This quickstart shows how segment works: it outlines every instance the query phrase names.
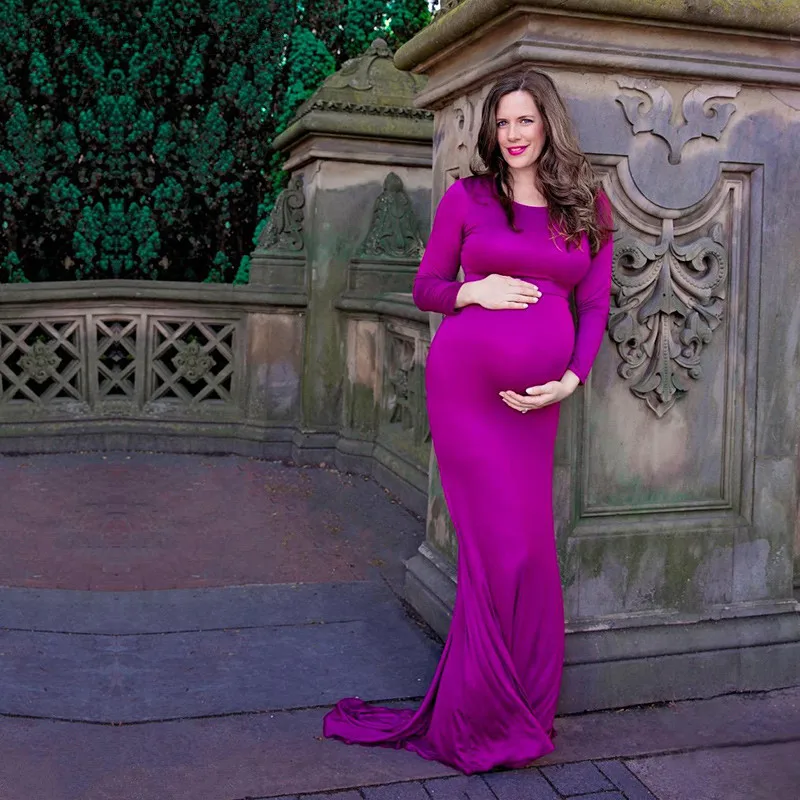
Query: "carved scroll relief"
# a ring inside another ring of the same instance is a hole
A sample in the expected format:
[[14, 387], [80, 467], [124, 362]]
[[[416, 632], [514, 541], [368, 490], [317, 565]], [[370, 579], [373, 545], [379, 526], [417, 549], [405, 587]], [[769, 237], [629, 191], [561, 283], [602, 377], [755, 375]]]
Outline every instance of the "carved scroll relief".
[[370, 74], [370, 70], [375, 60], [380, 58], [389, 59], [393, 58], [393, 53], [384, 39], [376, 38], [364, 54], [356, 58], [350, 59], [344, 63], [338, 72], [328, 78], [325, 85], [332, 88], [349, 88], [361, 91], [371, 91], [374, 87], [374, 83]]
[[412, 431], [418, 427], [419, 405], [415, 353], [415, 341], [411, 338], [406, 338], [396, 333], [390, 333], [388, 337], [387, 360], [385, 371], [387, 380], [386, 403], [386, 411], [387, 421], [391, 424], [399, 424], [404, 431]]
[[728, 262], [721, 223], [712, 224], [707, 234], [680, 246], [675, 240], [672, 219], [663, 219], [660, 239], [654, 246], [632, 236], [624, 236], [616, 241], [613, 265], [613, 293], [608, 331], [622, 360], [618, 368], [618, 375], [631, 382], [631, 391], [645, 402], [661, 418], [702, 374], [701, 356], [723, 318]]
[[409, 198], [405, 191], [401, 179], [391, 171], [385, 179], [382, 192], [375, 204], [370, 229], [359, 252], [360, 258], [384, 258], [417, 259], [421, 257], [424, 247], [420, 231], [420, 227]]
[[616, 99], [621, 105], [634, 133], [650, 132], [666, 141], [669, 148], [669, 163], [675, 165], [680, 163], [684, 146], [689, 141], [704, 136], [719, 140], [736, 108], [735, 103], [708, 103], [715, 98], [736, 98], [741, 88], [737, 86], [713, 85], [703, 85], [687, 92], [682, 99], [683, 123], [673, 122], [673, 97], [666, 88], [645, 80], [621, 78], [616, 80], [620, 89], [633, 90], [641, 94], [637, 95], [620, 94]]
[[390, 171], [384, 182], [383, 190], [375, 202], [370, 227], [355, 256], [350, 261], [348, 273], [348, 293], [373, 296], [388, 292], [410, 292], [424, 248], [420, 225], [408, 195], [399, 176]]
[[479, 99], [474, 95], [460, 97], [444, 114], [441, 131], [443, 141], [441, 146], [444, 180], [442, 191], [446, 190], [455, 181], [471, 174], [470, 163], [476, 145], [477, 133], [476, 125], [479, 125]]
[[304, 250], [303, 228], [305, 200], [302, 176], [298, 175], [293, 178], [288, 187], [281, 192], [276, 201], [269, 219], [259, 238], [257, 250], [293, 253], [299, 253]]
[[382, 334], [382, 369], [383, 393], [380, 441], [394, 451], [409, 456], [423, 469], [427, 469], [431, 439], [425, 402], [425, 388], [424, 367], [430, 340], [415, 326], [386, 322]]

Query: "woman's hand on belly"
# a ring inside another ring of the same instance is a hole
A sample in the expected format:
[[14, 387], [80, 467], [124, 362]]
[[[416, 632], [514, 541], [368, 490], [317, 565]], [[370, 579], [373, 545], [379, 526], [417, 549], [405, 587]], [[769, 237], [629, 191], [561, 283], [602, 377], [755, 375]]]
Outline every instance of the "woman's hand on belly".
[[542, 385], [526, 388], [526, 395], [521, 395], [512, 391], [504, 391], [499, 393], [502, 399], [509, 407], [522, 413], [535, 409], [539, 409], [551, 404], [560, 402], [573, 393], [578, 384], [576, 376], [568, 370], [564, 377], [558, 381], [550, 381]]
[[519, 309], [526, 309], [530, 303], [536, 303], [541, 295], [537, 286], [526, 281], [497, 274], [492, 274], [481, 280], [465, 282], [459, 291], [456, 301], [456, 308], [474, 304], [490, 310]]

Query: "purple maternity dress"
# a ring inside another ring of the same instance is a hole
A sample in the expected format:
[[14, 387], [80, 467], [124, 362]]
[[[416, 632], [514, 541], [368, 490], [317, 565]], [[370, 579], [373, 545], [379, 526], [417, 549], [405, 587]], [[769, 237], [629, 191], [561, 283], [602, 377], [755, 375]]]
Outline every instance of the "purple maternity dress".
[[[585, 240], [580, 250], [550, 237], [547, 208], [514, 204], [515, 222], [521, 233], [511, 230], [489, 179], [474, 177], [455, 182], [442, 198], [414, 287], [414, 300], [421, 309], [446, 314], [432, 342], [426, 366], [427, 402], [431, 432], [445, 496], [459, 543], [457, 596], [450, 631], [430, 688], [418, 709], [390, 709], [367, 704], [356, 698], [342, 699], [324, 720], [324, 735], [353, 743], [405, 748], [470, 774], [499, 767], [523, 767], [554, 749], [551, 738], [561, 679], [564, 647], [564, 613], [552, 514], [552, 467], [560, 405], [555, 404], [523, 414], [505, 405], [498, 392], [509, 389], [524, 394], [525, 388], [561, 378], [568, 367], [584, 382], [600, 346], [609, 310], [612, 247], [610, 237], [593, 259]], [[476, 305], [453, 308], [461, 284], [456, 279], [460, 264], [469, 282], [497, 273], [532, 281], [543, 296], [524, 310], [488, 310]], [[578, 321], [576, 332], [568, 298], [574, 289]]]

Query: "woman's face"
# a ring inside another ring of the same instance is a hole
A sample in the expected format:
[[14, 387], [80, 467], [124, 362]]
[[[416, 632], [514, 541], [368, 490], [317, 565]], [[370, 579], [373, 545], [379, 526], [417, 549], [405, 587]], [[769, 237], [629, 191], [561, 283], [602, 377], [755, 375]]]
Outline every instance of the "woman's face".
[[503, 157], [512, 170], [521, 170], [532, 167], [537, 162], [545, 142], [545, 129], [543, 121], [532, 95], [523, 89], [503, 95], [499, 100], [496, 111], [497, 139]]

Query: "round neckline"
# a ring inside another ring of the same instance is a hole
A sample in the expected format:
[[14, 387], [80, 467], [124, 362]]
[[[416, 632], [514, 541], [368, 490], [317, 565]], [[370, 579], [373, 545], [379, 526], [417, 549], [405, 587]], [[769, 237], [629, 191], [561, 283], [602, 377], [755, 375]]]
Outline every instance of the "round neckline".
[[523, 208], [534, 209], [546, 209], [549, 207], [546, 205], [531, 205], [520, 203], [517, 201], [512, 201], [512, 204]]

